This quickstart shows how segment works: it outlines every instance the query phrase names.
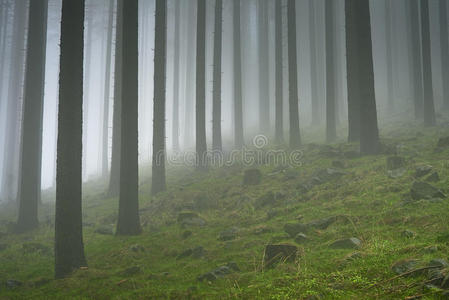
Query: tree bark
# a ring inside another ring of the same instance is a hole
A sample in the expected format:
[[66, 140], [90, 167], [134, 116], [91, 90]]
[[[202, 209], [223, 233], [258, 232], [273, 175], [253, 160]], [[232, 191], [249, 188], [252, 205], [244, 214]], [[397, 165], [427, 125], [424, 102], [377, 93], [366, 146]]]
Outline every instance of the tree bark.
[[198, 169], [204, 169], [207, 165], [206, 156], [207, 152], [206, 137], [205, 114], [205, 53], [206, 43], [205, 39], [206, 29], [206, 4], [205, 0], [198, 0], [197, 33], [197, 45], [196, 68], [196, 157], [196, 165]]
[[419, 2], [421, 0], [410, 0], [410, 13], [411, 25], [410, 23], [411, 31], [412, 46], [413, 66], [413, 82], [414, 104], [415, 119], [423, 119], [423, 79], [422, 56], [422, 48], [420, 30]]
[[311, 81], [311, 96], [312, 118], [312, 125], [316, 126], [320, 124], [320, 114], [318, 94], [317, 56], [316, 37], [316, 23], [315, 0], [309, 0], [309, 33], [310, 55]]
[[20, 197], [19, 212], [17, 224], [17, 231], [24, 232], [38, 227], [38, 206], [41, 190], [41, 183], [42, 137], [43, 108], [44, 100], [45, 72], [46, 44], [47, 14], [48, 4], [48, 0], [35, 0], [30, 2], [28, 28], [28, 35], [25, 83], [24, 95], [21, 157], [22, 165], [20, 188]]
[[293, 149], [297, 149], [301, 144], [299, 125], [298, 88], [297, 59], [296, 29], [296, 5], [295, 0], [288, 0], [288, 50], [289, 72], [289, 98], [290, 130], [290, 147]]
[[173, 151], [179, 151], [180, 148], [179, 143], [179, 97], [180, 69], [180, 38], [181, 40], [180, 31], [180, 21], [181, 23], [180, 14], [180, 0], [174, 2], [175, 8], [175, 32], [174, 37], [175, 41], [174, 50], [174, 65], [173, 98], [173, 125], [172, 129], [173, 147]]
[[233, 25], [234, 51], [233, 56], [234, 78], [234, 143], [236, 149], [241, 149], [244, 145], [243, 115], [243, 107], [242, 84], [242, 60], [241, 37], [241, 0], [234, 0], [233, 5]]
[[216, 151], [222, 151], [222, 144], [221, 121], [221, 101], [222, 79], [222, 17], [223, 5], [222, 0], [216, 0], [215, 15], [215, 25], [214, 32], [215, 30], [214, 41], [214, 55], [213, 78], [213, 144], [212, 148]]
[[282, 26], [282, 1], [276, 1], [275, 4], [275, 74], [276, 72], [275, 92], [276, 100], [275, 105], [275, 137], [276, 143], [284, 143], [283, 122], [283, 57], [283, 49]]
[[84, 20], [84, 0], [63, 0], [61, 28], [59, 90], [59, 109], [57, 169], [56, 211], [55, 218], [55, 278], [63, 278], [79, 267], [86, 266], [84, 251], [82, 231], [82, 146], [82, 129], [83, 79], [83, 60], [84, 46], [83, 42]]
[[449, 47], [448, 23], [447, 4], [447, 0], [439, 0], [440, 25], [440, 32], [441, 50], [442, 70], [443, 92], [443, 106], [445, 109], [449, 109]]
[[127, 0], [123, 2], [123, 45], [127, 46], [122, 48], [122, 78], [121, 76], [122, 90], [121, 123], [121, 144], [120, 177], [119, 209], [116, 235], [135, 235], [141, 233], [141, 229], [139, 217], [138, 187], [138, 0]]
[[166, 31], [167, 19], [167, 5], [165, 0], [156, 0], [156, 17], [155, 38], [154, 93], [154, 111], [153, 142], [152, 182], [152, 193], [153, 195], [166, 190], [165, 165], [166, 156], [165, 133], [165, 110], [166, 98], [165, 94], [166, 76], [166, 49], [167, 35]]
[[261, 134], [269, 134], [270, 126], [270, 114], [269, 84], [269, 57], [268, 50], [269, 52], [268, 31], [268, 4], [266, 0], [258, 0], [259, 21], [259, 29], [258, 31], [259, 35], [258, 39], [259, 45], [259, 129]]
[[336, 53], [335, 48], [335, 20], [333, 4], [335, 0], [326, 0], [325, 5], [325, 24], [326, 30], [325, 29], [326, 46], [326, 139], [327, 143], [336, 141], [336, 77], [335, 79], [336, 69], [334, 57]]
[[395, 107], [394, 103], [393, 80], [393, 63], [392, 48], [393, 46], [391, 34], [392, 30], [392, 25], [391, 27], [392, 19], [391, 12], [392, 8], [391, 3], [392, 0], [385, 0], [385, 8], [386, 18], [385, 22], [386, 30], [385, 28], [386, 50], [386, 64], [387, 72], [386, 76], [387, 86], [387, 106], [389, 113], [393, 113]]

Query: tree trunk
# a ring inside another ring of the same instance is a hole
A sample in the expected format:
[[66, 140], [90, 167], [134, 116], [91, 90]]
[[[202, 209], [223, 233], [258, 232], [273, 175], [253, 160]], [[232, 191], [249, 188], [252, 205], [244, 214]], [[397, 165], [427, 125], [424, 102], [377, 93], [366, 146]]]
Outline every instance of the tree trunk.
[[283, 63], [283, 49], [282, 26], [282, 1], [276, 1], [275, 4], [275, 71], [276, 75], [275, 90], [275, 132], [275, 137], [276, 143], [284, 143], [283, 128]]
[[432, 126], [436, 125], [433, 88], [431, 57], [431, 51], [430, 28], [430, 19], [429, 4], [428, 0], [421, 0], [420, 4], [421, 16], [421, 24], [422, 46], [423, 75], [424, 81], [424, 126]]
[[110, 182], [109, 180], [108, 196], [115, 197], [119, 195], [120, 189], [120, 164], [121, 132], [121, 118], [122, 92], [121, 88], [122, 84], [122, 61], [123, 57], [122, 54], [123, 42], [122, 38], [123, 34], [123, 0], [116, 0], [117, 13], [116, 18], [116, 30], [115, 53], [114, 82], [114, 96], [112, 142], [111, 163]]
[[23, 232], [37, 228], [38, 224], [38, 210], [39, 196], [41, 192], [41, 170], [42, 148], [42, 128], [45, 75], [46, 39], [48, 0], [35, 0], [30, 2], [29, 12], [27, 53], [23, 113], [21, 164], [20, 200], [17, 230]]
[[122, 90], [121, 123], [121, 144], [120, 177], [119, 209], [116, 235], [132, 235], [139, 234], [141, 230], [138, 207], [138, 131], [138, 0], [127, 0], [123, 2], [123, 45], [127, 46], [122, 48], [122, 78], [121, 76]]
[[84, 20], [84, 0], [77, 1], [71, 0], [63, 0], [62, 9], [60, 54], [59, 95], [58, 149], [57, 158], [57, 180], [55, 226], [55, 278], [63, 278], [79, 267], [86, 266], [84, 251], [82, 231], [82, 146], [82, 129], [83, 79], [83, 60], [84, 46], [83, 42]]
[[440, 24], [440, 32], [441, 50], [442, 70], [443, 92], [443, 106], [445, 109], [449, 109], [449, 52], [448, 29], [448, 25], [447, 4], [447, 0], [439, 0]]
[[385, 9], [386, 17], [385, 24], [386, 30], [385, 28], [386, 50], [386, 64], [387, 72], [386, 76], [387, 92], [387, 106], [389, 113], [393, 113], [395, 107], [394, 103], [393, 80], [393, 65], [392, 48], [393, 46], [391, 34], [392, 28], [391, 24], [392, 22], [391, 10], [392, 10], [391, 0], [385, 0]]
[[222, 144], [221, 121], [221, 99], [222, 77], [222, 17], [223, 5], [222, 0], [216, 0], [215, 15], [215, 25], [214, 32], [215, 30], [214, 41], [214, 49], [213, 84], [213, 150], [222, 151]]
[[[181, 21], [180, 16], [180, 12], [181, 0], [177, 0], [174, 4], [175, 6], [175, 32], [174, 37], [175, 41], [174, 50], [174, 62], [173, 101], [173, 128], [172, 126], [173, 150], [178, 152], [180, 148], [179, 143], [179, 97], [180, 69], [180, 38], [181, 40], [180, 31], [180, 23]], [[164, 84], [164, 91], [165, 89], [165, 82]]]
[[336, 93], [335, 62], [334, 57], [336, 53], [335, 48], [335, 20], [333, 4], [334, 0], [326, 0], [325, 5], [325, 23], [326, 31], [325, 29], [326, 47], [326, 139], [328, 143], [336, 141]]
[[299, 125], [298, 88], [297, 59], [296, 29], [296, 7], [295, 0], [288, 0], [288, 50], [289, 72], [289, 92], [290, 136], [290, 147], [293, 149], [297, 149], [301, 143]]
[[315, 1], [317, 0], [309, 0], [309, 33], [310, 55], [311, 81], [311, 96], [312, 118], [312, 125], [316, 126], [320, 124], [320, 114], [318, 94], [317, 58], [316, 35]]
[[207, 164], [206, 159], [207, 150], [206, 139], [205, 112], [205, 53], [206, 43], [205, 39], [206, 29], [206, 4], [205, 0], [198, 0], [197, 33], [197, 45], [196, 68], [196, 142], [196, 165], [198, 169], [205, 169]]
[[423, 79], [422, 56], [422, 48], [420, 30], [419, 2], [421, 0], [410, 0], [410, 13], [411, 25], [410, 23], [411, 31], [412, 46], [413, 66], [413, 82], [414, 104], [415, 119], [423, 119]]
[[234, 78], [234, 143], [236, 149], [241, 149], [244, 144], [243, 117], [242, 74], [242, 61], [241, 38], [241, 0], [234, 0], [233, 5], [233, 29], [234, 47], [233, 56]]
[[166, 98], [165, 94], [166, 76], [166, 50], [167, 34], [166, 30], [167, 18], [167, 5], [165, 0], [156, 0], [156, 24], [155, 31], [154, 86], [154, 111], [153, 142], [152, 182], [152, 193], [153, 195], [166, 190], [165, 166], [166, 156], [165, 133], [165, 110]]
[[261, 134], [269, 134], [270, 126], [270, 115], [269, 108], [270, 104], [269, 97], [269, 57], [268, 50], [269, 52], [268, 31], [268, 4], [266, 0], [258, 0], [259, 20], [259, 28], [258, 32], [259, 34], [258, 40], [259, 44], [259, 129]]

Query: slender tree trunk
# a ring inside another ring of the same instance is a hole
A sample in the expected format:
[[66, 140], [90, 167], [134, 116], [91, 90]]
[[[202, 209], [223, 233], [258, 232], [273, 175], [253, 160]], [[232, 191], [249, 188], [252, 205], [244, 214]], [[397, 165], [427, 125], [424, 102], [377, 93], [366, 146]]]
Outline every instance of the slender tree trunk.
[[197, 159], [196, 164], [198, 169], [204, 169], [207, 164], [206, 158], [207, 150], [206, 140], [205, 107], [205, 53], [206, 43], [205, 39], [206, 29], [206, 4], [205, 0], [197, 0], [198, 4], [197, 29], [197, 46], [196, 69], [196, 143], [196, 151]]
[[116, 20], [116, 29], [115, 52], [114, 83], [114, 95], [113, 118], [112, 148], [111, 157], [111, 168], [108, 195], [111, 197], [115, 197], [119, 195], [120, 189], [120, 171], [121, 125], [122, 88], [122, 81], [123, 39], [123, 0], [116, 0], [117, 11]]
[[241, 0], [234, 0], [233, 5], [233, 24], [234, 52], [233, 54], [234, 80], [234, 141], [236, 149], [241, 149], [244, 144], [243, 117], [243, 106], [242, 83], [242, 61], [241, 38]]
[[445, 109], [449, 109], [449, 44], [448, 37], [449, 39], [448, 30], [448, 23], [447, 4], [447, 0], [439, 0], [440, 24], [440, 31], [441, 51], [442, 69], [443, 91], [443, 106]]
[[76, 269], [86, 265], [83, 242], [82, 227], [82, 125], [83, 83], [83, 60], [84, 46], [83, 42], [84, 20], [84, 0], [63, 0], [62, 7], [61, 36], [60, 50], [59, 99], [57, 171], [56, 207], [55, 220], [55, 278], [62, 278], [67, 276]]
[[110, 95], [111, 69], [112, 59], [112, 36], [113, 24], [114, 2], [113, 0], [110, 0], [108, 7], [109, 12], [108, 20], [106, 48], [105, 71], [105, 78], [104, 99], [103, 112], [102, 145], [102, 177], [105, 178], [108, 176], [109, 159], [108, 160], [109, 140], [109, 117]]
[[428, 0], [421, 0], [420, 4], [421, 14], [422, 53], [424, 86], [424, 126], [432, 126], [436, 125], [433, 88], [432, 82], [433, 82], [432, 76], [431, 53], [430, 25], [430, 19], [429, 4]]
[[121, 127], [121, 142], [120, 175], [119, 209], [116, 235], [135, 235], [141, 232], [138, 207], [138, 142], [138, 0], [125, 0], [123, 3], [123, 38], [122, 43], [127, 46], [122, 48], [122, 73], [121, 82], [122, 86]]
[[283, 126], [283, 61], [283, 49], [282, 26], [282, 1], [276, 1], [275, 4], [275, 74], [276, 72], [275, 93], [276, 98], [275, 107], [275, 137], [276, 143], [284, 143]]
[[289, 102], [290, 124], [290, 146], [293, 150], [299, 147], [301, 143], [299, 125], [298, 88], [297, 59], [296, 29], [296, 5], [295, 0], [288, 0], [288, 50], [289, 72]]
[[310, 55], [311, 79], [311, 96], [312, 118], [312, 125], [316, 126], [320, 124], [320, 117], [318, 97], [318, 90], [317, 61], [316, 38], [315, 1], [317, 0], [309, 0], [309, 33]]
[[166, 156], [165, 133], [165, 116], [166, 110], [165, 106], [166, 102], [165, 90], [166, 80], [166, 50], [167, 34], [166, 30], [167, 20], [167, 5], [165, 0], [156, 0], [156, 17], [155, 38], [154, 93], [154, 111], [153, 142], [152, 184], [152, 193], [153, 195], [166, 190], [165, 165]]
[[336, 79], [335, 77], [336, 69], [334, 57], [336, 53], [335, 48], [335, 20], [333, 4], [334, 0], [326, 0], [325, 5], [325, 23], [326, 31], [325, 29], [326, 45], [326, 138], [327, 142], [334, 142], [336, 139]]
[[355, 5], [355, 0], [345, 0], [346, 39], [347, 72], [348, 113], [348, 142], [355, 142], [360, 140], [360, 98], [361, 98], [359, 82], [359, 48], [357, 16], [358, 11]]
[[173, 125], [172, 130], [173, 146], [173, 150], [178, 151], [180, 150], [179, 141], [179, 97], [180, 69], [180, 41], [181, 37], [180, 32], [180, 24], [181, 20], [180, 15], [180, 8], [181, 4], [179, 0], [174, 2], [175, 8], [175, 33], [174, 65], [174, 70], [173, 103]]
[[222, 17], [223, 5], [222, 0], [216, 0], [215, 15], [215, 25], [214, 32], [215, 30], [214, 40], [214, 53], [213, 86], [213, 150], [220, 151], [222, 150], [221, 118], [221, 103], [222, 71]]
[[269, 108], [270, 104], [269, 97], [269, 57], [268, 50], [269, 52], [268, 31], [268, 4], [266, 0], [258, 0], [259, 20], [259, 29], [258, 31], [259, 35], [258, 39], [259, 45], [259, 129], [262, 134], [268, 134], [270, 129], [270, 113]]
[[421, 0], [410, 0], [410, 13], [411, 25], [410, 23], [411, 31], [412, 46], [413, 66], [413, 83], [414, 103], [415, 119], [423, 119], [423, 79], [422, 56], [422, 48], [420, 30], [419, 2]]
[[27, 53], [23, 113], [22, 140], [21, 159], [22, 165], [20, 188], [20, 197], [19, 214], [17, 224], [17, 230], [22, 232], [31, 230], [38, 227], [38, 208], [39, 196], [41, 192], [41, 168], [42, 152], [38, 149], [42, 149], [42, 126], [44, 97], [45, 75], [46, 40], [47, 18], [48, 0], [35, 0], [30, 2], [30, 7], [29, 12]]
[[392, 28], [391, 24], [392, 22], [391, 10], [392, 10], [391, 0], [385, 0], [385, 5], [386, 19], [385, 23], [386, 29], [385, 28], [386, 47], [386, 59], [387, 67], [386, 65], [387, 71], [386, 77], [387, 85], [387, 101], [389, 113], [393, 113], [395, 107], [394, 103], [393, 80], [393, 63], [392, 48], [393, 46], [391, 34]]

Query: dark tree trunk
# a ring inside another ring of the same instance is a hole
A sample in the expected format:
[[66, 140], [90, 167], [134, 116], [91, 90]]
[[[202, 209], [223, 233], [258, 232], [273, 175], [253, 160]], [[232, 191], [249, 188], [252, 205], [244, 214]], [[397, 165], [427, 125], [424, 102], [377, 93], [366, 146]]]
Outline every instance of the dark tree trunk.
[[55, 278], [63, 278], [79, 267], [86, 266], [84, 251], [82, 231], [82, 146], [82, 129], [83, 79], [83, 61], [84, 45], [83, 41], [84, 21], [84, 1], [63, 0], [62, 7], [61, 36], [60, 50], [59, 99], [57, 173], [55, 228]]
[[414, 103], [415, 119], [423, 119], [423, 81], [422, 56], [420, 28], [419, 3], [420, 0], [410, 0], [410, 16], [411, 22], [410, 26], [411, 30], [412, 47], [411, 48], [413, 59], [413, 83]]
[[110, 94], [111, 70], [112, 58], [112, 35], [113, 23], [114, 1], [110, 0], [108, 7], [109, 11], [107, 33], [106, 49], [105, 70], [105, 77], [104, 100], [103, 112], [102, 145], [102, 174], [103, 178], [107, 178], [108, 174], [108, 170], [109, 162], [108, 158], [109, 142], [109, 116]]
[[318, 87], [317, 64], [316, 36], [315, 1], [317, 0], [309, 0], [309, 33], [310, 55], [311, 79], [311, 96], [312, 118], [312, 125], [319, 125], [321, 120], [320, 119], [320, 112], [318, 98]]
[[289, 72], [289, 94], [290, 140], [290, 146], [293, 150], [299, 147], [301, 143], [299, 125], [298, 88], [297, 59], [296, 29], [296, 5], [295, 0], [288, 0], [288, 50]]
[[348, 142], [355, 142], [360, 140], [360, 98], [359, 73], [359, 49], [357, 15], [357, 8], [354, 4], [354, 0], [346, 0], [345, 5], [346, 39], [347, 72], [347, 82], [348, 104]]
[[346, 12], [349, 16], [349, 20], [354, 22], [348, 22], [347, 35], [347, 45], [350, 45], [349, 50], [354, 57], [350, 61], [357, 60], [348, 66], [348, 72], [355, 72], [355, 74], [347, 74], [352, 78], [357, 75], [359, 90], [355, 93], [359, 96], [360, 114], [360, 152], [363, 154], [378, 154], [380, 150], [379, 133], [378, 129], [377, 114], [374, 84], [373, 57], [372, 52], [371, 25], [369, 0], [346, 0]]
[[167, 35], [166, 31], [167, 5], [165, 0], [156, 0], [156, 24], [155, 31], [154, 86], [154, 111], [153, 142], [152, 182], [152, 194], [154, 195], [166, 189], [165, 166], [166, 155], [165, 134], [165, 110], [166, 98], [165, 94], [166, 74], [166, 47]]
[[[180, 8], [182, 0], [179, 0], [174, 2], [175, 8], [175, 32], [174, 37], [175, 41], [174, 50], [174, 62], [173, 101], [173, 125], [172, 130], [173, 146], [173, 150], [178, 151], [180, 150], [179, 141], [179, 93], [180, 71], [179, 73], [180, 65], [180, 38], [181, 40], [180, 31], [180, 21], [181, 23], [180, 14]], [[165, 89], [165, 82], [164, 84], [164, 91]]]
[[233, 25], [234, 51], [233, 56], [234, 78], [234, 141], [236, 149], [241, 149], [244, 144], [243, 117], [243, 107], [242, 84], [242, 61], [241, 38], [241, 0], [234, 0], [233, 5]]
[[392, 20], [391, 11], [392, 9], [391, 0], [385, 0], [385, 9], [386, 17], [385, 24], [386, 30], [385, 28], [386, 50], [386, 64], [387, 72], [386, 76], [387, 92], [387, 101], [389, 113], [393, 113], [395, 107], [394, 103], [393, 80], [393, 58], [392, 53], [393, 49], [392, 48], [393, 46], [391, 34], [392, 32], [392, 25], [391, 27]]
[[205, 0], [197, 0], [198, 4], [197, 29], [197, 45], [196, 68], [196, 156], [196, 164], [198, 169], [204, 169], [207, 165], [206, 156], [207, 152], [206, 135], [205, 112], [205, 53], [206, 43], [205, 39], [206, 29], [206, 4]]
[[30, 2], [29, 12], [27, 53], [23, 113], [22, 142], [21, 157], [22, 165], [20, 188], [20, 198], [19, 213], [17, 225], [17, 230], [22, 232], [34, 229], [38, 226], [38, 208], [39, 196], [41, 192], [41, 170], [42, 150], [42, 131], [44, 90], [45, 80], [46, 35], [48, 0], [35, 0]]
[[213, 150], [220, 151], [222, 150], [221, 118], [221, 104], [222, 72], [222, 17], [223, 5], [222, 0], [216, 0], [215, 15], [215, 25], [214, 32], [215, 30], [214, 41], [214, 55], [213, 78]]
[[282, 26], [282, 1], [276, 1], [275, 4], [275, 71], [276, 75], [275, 90], [275, 139], [277, 143], [284, 143], [283, 126], [283, 63], [283, 49]]
[[448, 27], [447, 4], [447, 0], [439, 0], [440, 24], [440, 32], [441, 50], [442, 70], [443, 92], [443, 106], [445, 109], [449, 109], [449, 54]]
[[270, 105], [269, 98], [269, 57], [268, 50], [269, 52], [268, 37], [268, 4], [266, 0], [258, 0], [259, 9], [259, 29], [258, 31], [259, 35], [258, 39], [259, 45], [259, 129], [262, 134], [268, 134], [270, 129], [270, 113], [269, 109]]
[[431, 51], [430, 28], [430, 19], [429, 4], [428, 0], [420, 0], [421, 20], [422, 51], [423, 70], [424, 86], [424, 126], [432, 126], [436, 125], [433, 88], [431, 57]]
[[325, 19], [326, 57], [326, 138], [327, 142], [334, 142], [336, 139], [336, 93], [335, 62], [334, 57], [336, 53], [335, 48], [335, 20], [333, 4], [335, 0], [326, 0], [325, 5]]
[[123, 3], [123, 45], [127, 46], [122, 48], [122, 75], [121, 79], [122, 87], [121, 126], [121, 142], [120, 175], [119, 209], [116, 235], [132, 235], [139, 234], [141, 230], [138, 207], [139, 206], [138, 199], [138, 0], [125, 0]]
[[123, 0], [117, 0], [116, 30], [115, 53], [114, 84], [114, 95], [112, 141], [111, 164], [110, 180], [109, 182], [108, 195], [111, 197], [115, 197], [119, 195], [120, 187], [120, 164], [121, 132], [121, 124], [122, 84], [122, 65], [123, 55], [122, 51], [123, 45]]

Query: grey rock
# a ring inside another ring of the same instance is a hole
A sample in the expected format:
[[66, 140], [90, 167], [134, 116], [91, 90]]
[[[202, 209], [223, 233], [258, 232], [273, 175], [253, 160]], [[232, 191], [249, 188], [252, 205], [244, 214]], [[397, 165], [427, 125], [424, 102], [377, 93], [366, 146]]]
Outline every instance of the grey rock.
[[205, 253], [205, 249], [201, 246], [199, 246], [192, 249], [192, 257], [196, 259], [198, 259], [204, 257]]
[[413, 200], [429, 199], [434, 198], [445, 198], [445, 196], [443, 192], [428, 183], [419, 181], [415, 181], [412, 186], [411, 189], [410, 194]]
[[232, 262], [228, 262], [226, 265], [227, 267], [236, 272], [240, 272], [240, 268], [238, 266], [236, 262], [230, 261]]
[[193, 212], [182, 212], [178, 214], [177, 222], [182, 226], [204, 226], [206, 225], [206, 221]]
[[198, 282], [199, 281], [205, 281], [212, 282], [227, 275], [232, 274], [230, 273], [241, 271], [235, 262], [230, 262], [227, 264], [219, 267], [209, 272], [203, 274], [197, 277]]
[[430, 175], [425, 178], [425, 181], [428, 182], [436, 182], [440, 181], [440, 178], [438, 172], [432, 172]]
[[399, 168], [399, 169], [392, 170], [388, 170], [387, 173], [390, 178], [394, 179], [399, 178], [405, 175], [406, 171], [407, 170], [403, 168]]
[[331, 225], [337, 220], [337, 217], [333, 216], [331, 217], [325, 218], [311, 221], [311, 222], [305, 224], [303, 223], [288, 223], [284, 225], [284, 231], [290, 235], [290, 237], [294, 238], [298, 233], [305, 233], [312, 229], [317, 229], [322, 230], [326, 229]]
[[352, 249], [359, 248], [361, 245], [361, 241], [357, 238], [353, 237], [351, 238], [338, 240], [332, 243], [329, 247], [333, 249]]
[[258, 169], [249, 169], [244, 172], [243, 185], [257, 185], [261, 183], [262, 175], [261, 171]]
[[400, 156], [395, 156], [397, 155], [388, 157], [386, 162], [387, 166], [387, 170], [394, 170], [405, 167], [406, 163], [404, 158]]
[[187, 230], [183, 232], [181, 236], [183, 239], [187, 239], [188, 238], [193, 234], [192, 231], [188, 230]]
[[6, 281], [6, 286], [8, 289], [12, 289], [20, 287], [23, 285], [23, 282], [17, 280], [11, 279], [7, 280]]
[[270, 244], [265, 247], [264, 259], [264, 263], [265, 267], [269, 267], [278, 262], [294, 262], [297, 257], [298, 248], [294, 245], [286, 244]]
[[309, 239], [306, 235], [302, 233], [298, 233], [295, 237], [295, 239], [294, 239], [296, 243], [301, 244], [302, 244], [309, 241]]
[[406, 238], [414, 238], [416, 236], [415, 232], [409, 230], [405, 230], [401, 232], [401, 236], [405, 237]]
[[333, 216], [331, 217], [326, 218], [310, 221], [307, 225], [312, 228], [322, 230], [326, 229], [335, 222], [336, 222], [337, 218], [338, 217]]
[[430, 173], [433, 169], [434, 168], [430, 165], [420, 165], [422, 166], [417, 166], [415, 170], [415, 176], [416, 178], [420, 178]]
[[218, 279], [216, 275], [212, 272], [208, 272], [203, 274], [199, 276], [198, 276], [197, 280], [201, 282], [203, 281], [212, 282]]
[[292, 238], [294, 238], [298, 233], [305, 232], [309, 232], [307, 231], [311, 228], [306, 224], [298, 223], [288, 223], [284, 225], [284, 231]]
[[442, 259], [432, 259], [428, 264], [429, 267], [447, 268], [449, 267], [449, 263], [446, 260]]
[[352, 150], [351, 151], [347, 151], [343, 153], [343, 156], [348, 159], [354, 159], [360, 157], [360, 153], [356, 151]]
[[136, 244], [137, 245], [132, 245], [130, 248], [131, 251], [136, 252], [145, 252], [145, 248], [143, 246]]
[[401, 260], [394, 263], [392, 267], [392, 271], [399, 275], [404, 273], [409, 272], [413, 270], [418, 266], [419, 262], [418, 260], [412, 259], [403, 259], [405, 260]]
[[223, 241], [227, 241], [235, 239], [237, 236], [238, 231], [239, 233], [239, 229], [236, 227], [232, 227], [228, 229], [221, 232], [220, 233], [218, 239], [218, 240]]

